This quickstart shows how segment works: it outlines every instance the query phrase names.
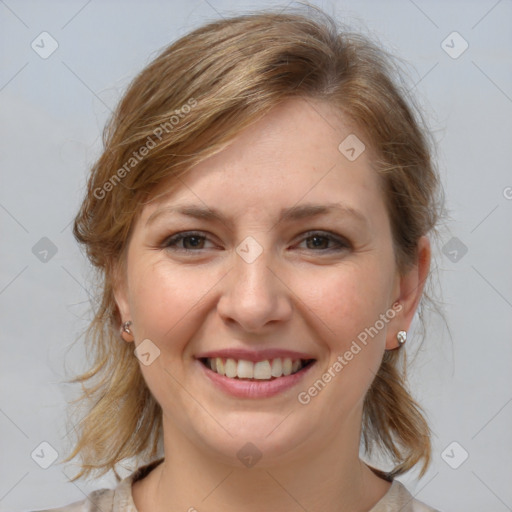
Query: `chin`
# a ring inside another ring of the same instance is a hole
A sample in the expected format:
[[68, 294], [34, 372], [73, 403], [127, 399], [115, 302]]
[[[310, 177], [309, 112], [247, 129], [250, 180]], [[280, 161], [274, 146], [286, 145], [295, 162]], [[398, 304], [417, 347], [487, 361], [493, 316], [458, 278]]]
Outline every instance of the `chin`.
[[284, 464], [290, 463], [303, 456], [303, 446], [305, 442], [313, 440], [314, 428], [308, 429], [306, 424], [294, 417], [293, 413], [286, 419], [286, 414], [256, 411], [231, 413], [222, 424], [226, 431], [213, 421], [215, 428], [212, 424], [204, 431], [194, 433], [195, 444], [201, 446], [217, 460], [229, 466], [242, 467], [256, 467], [260, 469], [269, 468]]

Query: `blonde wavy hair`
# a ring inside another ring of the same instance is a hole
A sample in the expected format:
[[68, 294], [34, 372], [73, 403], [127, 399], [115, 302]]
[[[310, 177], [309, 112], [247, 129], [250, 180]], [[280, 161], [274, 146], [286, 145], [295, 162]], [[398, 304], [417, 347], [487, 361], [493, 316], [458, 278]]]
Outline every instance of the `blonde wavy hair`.
[[[211, 22], [197, 29], [168, 46], [132, 81], [104, 130], [104, 151], [92, 168], [84, 201], [75, 219], [73, 233], [86, 250], [88, 258], [97, 271], [98, 287], [102, 294], [85, 337], [94, 363], [90, 370], [72, 381], [82, 384], [81, 408], [86, 407], [86, 414], [76, 426], [77, 442], [67, 461], [79, 456], [81, 470], [73, 479], [114, 470], [119, 462], [133, 457], [139, 463], [150, 463], [159, 453], [162, 434], [162, 410], [146, 386], [131, 344], [120, 342], [120, 316], [112, 293], [117, 269], [123, 265], [133, 225], [145, 204], [154, 197], [154, 189], [164, 180], [180, 187], [180, 177], [195, 164], [222, 150], [243, 129], [284, 100], [297, 97], [322, 100], [338, 108], [340, 113], [355, 123], [363, 140], [378, 157], [371, 163], [383, 181], [387, 208], [390, 217], [397, 267], [403, 273], [416, 262], [418, 238], [435, 231], [442, 205], [439, 179], [431, 158], [431, 142], [420, 115], [397, 78], [395, 62], [369, 38], [339, 28], [335, 21], [316, 7], [307, 12], [296, 11], [281, 13], [268, 10]], [[402, 350], [386, 351], [380, 368], [366, 396], [363, 410], [362, 443], [367, 454], [377, 447], [393, 460], [394, 470], [380, 473], [390, 479], [407, 471], [422, 461], [422, 477], [431, 460], [430, 430], [421, 409], [407, 389], [405, 372], [400, 361]], [[425, 293], [419, 307], [421, 321], [426, 298]]]

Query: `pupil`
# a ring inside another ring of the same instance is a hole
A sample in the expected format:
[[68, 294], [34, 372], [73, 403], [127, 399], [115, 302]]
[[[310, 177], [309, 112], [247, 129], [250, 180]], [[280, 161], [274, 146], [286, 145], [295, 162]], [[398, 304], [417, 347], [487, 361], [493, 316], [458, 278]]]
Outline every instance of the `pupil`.
[[[200, 238], [197, 236], [190, 236], [186, 239], [188, 239], [189, 243], [192, 247], [197, 247], [200, 243]], [[191, 241], [195, 241], [196, 242], [191, 242]]]
[[323, 237], [318, 236], [314, 236], [313, 238], [312, 236], [313, 246], [318, 247], [322, 245], [323, 241]]

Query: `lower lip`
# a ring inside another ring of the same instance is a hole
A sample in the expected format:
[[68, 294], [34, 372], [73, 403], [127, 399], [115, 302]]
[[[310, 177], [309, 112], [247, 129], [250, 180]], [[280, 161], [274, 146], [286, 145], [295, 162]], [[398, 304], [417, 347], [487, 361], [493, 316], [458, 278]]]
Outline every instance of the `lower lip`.
[[312, 363], [297, 373], [269, 380], [252, 380], [234, 379], [221, 375], [207, 368], [201, 361], [196, 360], [209, 379], [219, 388], [226, 393], [235, 397], [242, 398], [265, 398], [274, 396], [291, 388], [301, 381], [304, 377], [314, 365], [316, 363]]

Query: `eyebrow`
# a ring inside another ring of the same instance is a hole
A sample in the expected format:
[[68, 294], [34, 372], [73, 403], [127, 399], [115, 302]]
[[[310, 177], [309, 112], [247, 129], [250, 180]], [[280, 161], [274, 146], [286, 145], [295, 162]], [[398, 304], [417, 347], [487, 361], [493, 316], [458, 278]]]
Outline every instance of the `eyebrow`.
[[[337, 213], [338, 215], [350, 217], [367, 226], [368, 222], [367, 218], [359, 211], [349, 206], [338, 203], [318, 204], [307, 203], [307, 204], [281, 209], [277, 223], [294, 221], [317, 217], [330, 214]], [[201, 205], [189, 204], [191, 205], [179, 205], [163, 207], [152, 213], [146, 222], [146, 226], [152, 223], [158, 218], [166, 214], [179, 214], [198, 219], [210, 221], [217, 221], [227, 225], [231, 225], [232, 221], [216, 209], [205, 207]]]

